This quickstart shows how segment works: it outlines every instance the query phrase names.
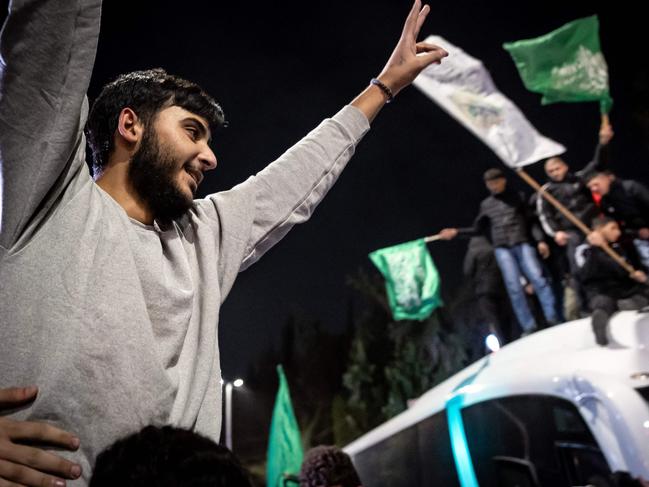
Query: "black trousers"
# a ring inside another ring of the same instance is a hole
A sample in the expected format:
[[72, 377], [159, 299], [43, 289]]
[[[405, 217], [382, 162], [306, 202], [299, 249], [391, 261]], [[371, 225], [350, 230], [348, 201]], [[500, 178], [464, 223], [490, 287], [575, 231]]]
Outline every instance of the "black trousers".
[[487, 326], [487, 331], [496, 334], [501, 342], [505, 343], [511, 341], [511, 307], [507, 294], [480, 294], [478, 298], [479, 313], [483, 321]]
[[608, 343], [606, 336], [606, 329], [610, 318], [613, 313], [618, 310], [628, 310], [639, 309], [645, 306], [649, 305], [649, 287], [641, 288], [635, 293], [625, 298], [617, 299], [610, 296], [601, 294], [593, 296], [589, 300], [589, 306], [592, 311], [592, 328], [597, 340], [597, 343], [601, 345]]

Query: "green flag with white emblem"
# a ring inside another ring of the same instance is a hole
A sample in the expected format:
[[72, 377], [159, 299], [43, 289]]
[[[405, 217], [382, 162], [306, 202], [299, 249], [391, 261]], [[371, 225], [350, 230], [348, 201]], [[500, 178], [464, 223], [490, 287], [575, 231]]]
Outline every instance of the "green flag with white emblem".
[[600, 101], [601, 113], [608, 113], [613, 103], [609, 93], [608, 70], [606, 62], [600, 48], [599, 33], [599, 25], [597, 16], [590, 16], [569, 23], [543, 36], [504, 44], [503, 46], [511, 55], [527, 90], [543, 94], [542, 103]]
[[427, 249], [424, 238], [373, 251], [369, 257], [385, 278], [388, 300], [395, 320], [415, 319], [422, 320], [430, 316], [433, 310], [443, 304], [440, 295], [440, 281], [439, 274]]

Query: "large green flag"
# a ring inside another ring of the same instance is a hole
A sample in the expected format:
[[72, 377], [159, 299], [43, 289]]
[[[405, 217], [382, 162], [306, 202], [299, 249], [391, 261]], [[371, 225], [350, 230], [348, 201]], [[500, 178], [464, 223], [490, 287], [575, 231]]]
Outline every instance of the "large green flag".
[[438, 272], [428, 251], [424, 239], [419, 239], [371, 252], [369, 257], [385, 278], [388, 300], [395, 320], [413, 319], [422, 320], [430, 316], [433, 310], [443, 304], [440, 295], [440, 280]]
[[267, 468], [266, 483], [267, 487], [283, 487], [283, 480], [285, 475], [299, 473], [303, 459], [303, 450], [300, 432], [291, 402], [288, 384], [281, 365], [277, 365], [277, 369], [279, 377], [279, 386], [274, 407], [271, 423], [267, 456]]
[[612, 103], [609, 90], [607, 65], [600, 48], [599, 35], [599, 25], [597, 16], [590, 16], [569, 23], [541, 37], [502, 44], [504, 48], [510, 53], [528, 90], [543, 94], [542, 103], [600, 101], [601, 113], [609, 113]]

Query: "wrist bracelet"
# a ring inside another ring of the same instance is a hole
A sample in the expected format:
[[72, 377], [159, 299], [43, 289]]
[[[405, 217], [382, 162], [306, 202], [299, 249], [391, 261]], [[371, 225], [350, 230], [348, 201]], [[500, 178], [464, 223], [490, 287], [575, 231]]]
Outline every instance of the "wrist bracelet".
[[394, 96], [392, 90], [386, 85], [378, 79], [376, 78], [372, 78], [371, 80], [371, 84], [376, 86], [385, 94], [387, 98], [386, 103], [390, 103], [394, 100]]

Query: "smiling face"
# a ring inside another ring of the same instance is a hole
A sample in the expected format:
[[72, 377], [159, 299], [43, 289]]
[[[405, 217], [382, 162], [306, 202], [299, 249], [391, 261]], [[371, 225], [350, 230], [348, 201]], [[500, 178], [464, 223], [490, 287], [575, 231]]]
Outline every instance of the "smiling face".
[[146, 127], [138, 149], [132, 158], [129, 168], [129, 179], [142, 199], [148, 205], [156, 219], [165, 222], [178, 218], [191, 207], [194, 196], [203, 178], [204, 172], [215, 168], [217, 164], [216, 158], [209, 146], [210, 134], [207, 122], [200, 117], [178, 106], [171, 106], [160, 111], [150, 125]]

